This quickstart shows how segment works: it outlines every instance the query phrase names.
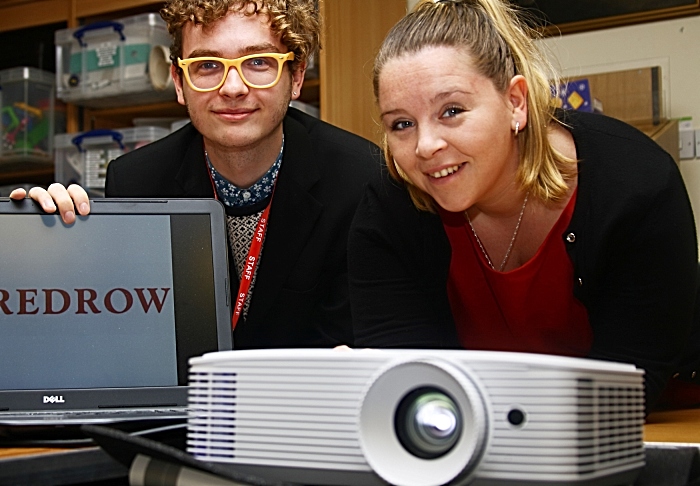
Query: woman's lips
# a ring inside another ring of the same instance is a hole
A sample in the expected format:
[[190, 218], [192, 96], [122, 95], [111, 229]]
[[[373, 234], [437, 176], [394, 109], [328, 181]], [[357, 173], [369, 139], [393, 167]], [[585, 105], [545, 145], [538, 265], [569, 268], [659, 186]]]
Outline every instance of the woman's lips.
[[444, 168], [439, 171], [434, 172], [427, 174], [431, 177], [435, 179], [439, 179], [453, 174], [463, 167], [464, 163], [460, 164]]

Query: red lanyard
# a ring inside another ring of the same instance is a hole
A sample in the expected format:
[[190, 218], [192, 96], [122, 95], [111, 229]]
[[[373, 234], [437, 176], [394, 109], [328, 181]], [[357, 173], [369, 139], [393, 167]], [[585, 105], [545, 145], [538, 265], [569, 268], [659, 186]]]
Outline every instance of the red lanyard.
[[233, 310], [232, 321], [232, 330], [235, 330], [239, 318], [244, 307], [245, 302], [249, 292], [250, 286], [256, 270], [262, 248], [262, 244], [267, 230], [267, 226], [272, 199], [271, 199], [261, 216], [257, 224], [245, 263], [245, 267], [242, 273], [235, 305]]
[[[272, 200], [272, 195], [270, 200], [259, 220], [249, 249], [245, 263], [245, 267], [242, 273], [232, 317], [232, 331], [235, 330], [236, 326], [244, 307], [257, 266], [259, 261], [263, 243], [267, 229], [270, 209]], [[212, 186], [214, 197], [218, 201], [218, 196], [213, 178], [208, 164], [206, 161], [206, 152], [205, 155], [205, 161], [206, 167]]]

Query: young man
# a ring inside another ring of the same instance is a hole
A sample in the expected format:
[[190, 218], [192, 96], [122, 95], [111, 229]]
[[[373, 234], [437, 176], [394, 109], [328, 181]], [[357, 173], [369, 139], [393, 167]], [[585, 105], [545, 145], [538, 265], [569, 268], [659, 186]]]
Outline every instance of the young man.
[[[348, 229], [366, 180], [379, 165], [377, 148], [369, 142], [288, 107], [290, 101], [300, 95], [307, 59], [317, 49], [320, 29], [313, 0], [169, 0], [161, 13], [173, 38], [171, 71], [180, 104], [187, 105], [192, 123], [172, 135], [115, 160], [108, 167], [105, 194], [109, 197], [214, 197], [225, 203], [229, 238], [235, 348], [314, 347], [353, 343], [348, 296], [346, 248]], [[88, 196], [81, 187], [53, 184], [47, 191], [33, 187], [29, 194], [51, 213], [57, 208], [66, 222], [75, 221], [75, 207], [80, 215], [89, 212]], [[11, 197], [25, 197], [23, 190], [16, 190]]]

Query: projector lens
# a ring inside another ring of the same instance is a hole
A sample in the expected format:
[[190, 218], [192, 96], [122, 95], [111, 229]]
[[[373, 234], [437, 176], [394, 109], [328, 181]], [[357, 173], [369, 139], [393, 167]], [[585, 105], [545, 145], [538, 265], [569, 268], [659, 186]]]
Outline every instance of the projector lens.
[[395, 429], [398, 439], [406, 450], [417, 457], [427, 459], [435, 459], [448, 453], [455, 445], [459, 439], [462, 428], [462, 418], [459, 410], [454, 400], [444, 391], [431, 387], [424, 387], [415, 390], [406, 395], [399, 404], [395, 417]]

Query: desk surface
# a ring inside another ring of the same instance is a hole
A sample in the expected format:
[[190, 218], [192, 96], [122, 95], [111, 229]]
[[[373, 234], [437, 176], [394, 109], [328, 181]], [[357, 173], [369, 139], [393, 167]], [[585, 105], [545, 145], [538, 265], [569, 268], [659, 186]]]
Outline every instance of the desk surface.
[[[93, 481], [111, 478], [126, 478], [127, 469], [110, 458], [96, 446], [82, 449], [11, 448], [0, 448], [0, 484], [11, 476], [22, 477], [26, 484], [71, 484], [75, 482], [83, 482], [87, 479]], [[700, 443], [700, 408], [683, 410], [656, 412], [649, 415], [644, 430], [644, 442]]]
[[689, 409], [657, 412], [648, 415], [644, 429], [644, 442], [651, 442], [700, 443], [700, 408]]
[[128, 469], [110, 457], [101, 448], [91, 447], [64, 449], [40, 448], [0, 448], [0, 485], [10, 484], [41, 485], [104, 484], [127, 484]]
[[0, 448], [0, 459], [9, 458], [14, 458], [23, 456], [27, 456], [41, 454], [46, 454], [56, 452], [60, 452], [64, 449], [40, 448]]

